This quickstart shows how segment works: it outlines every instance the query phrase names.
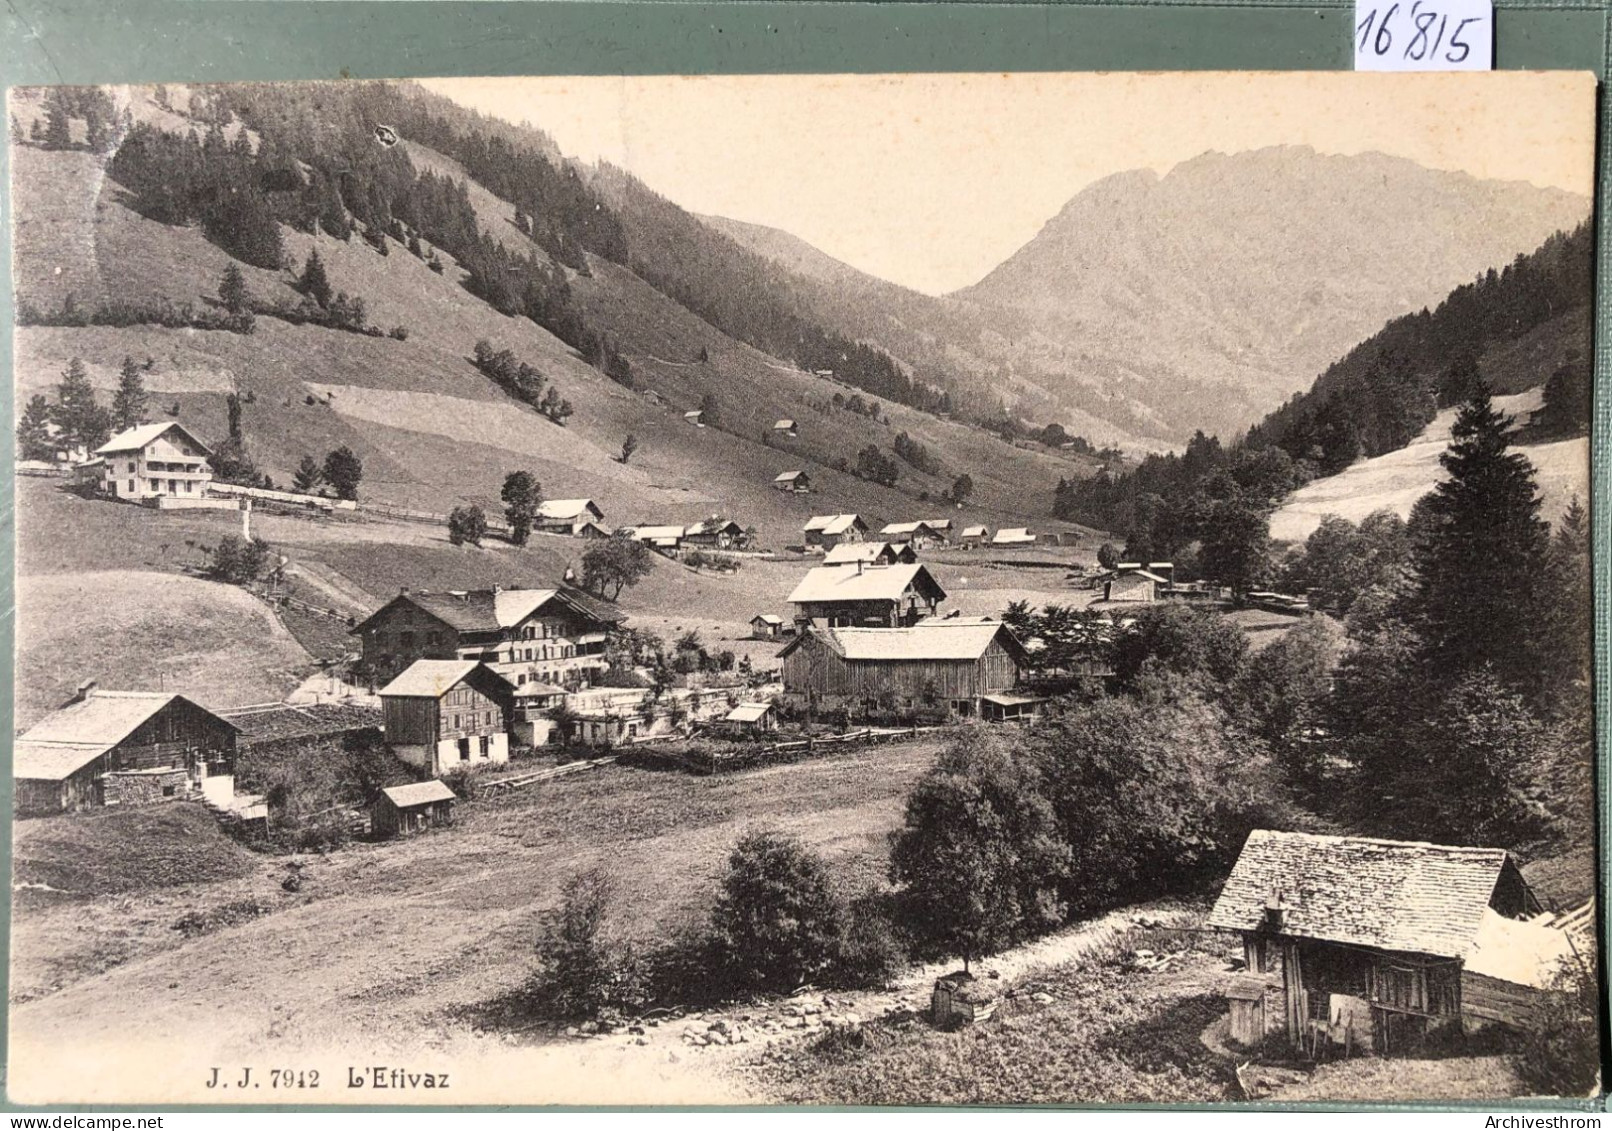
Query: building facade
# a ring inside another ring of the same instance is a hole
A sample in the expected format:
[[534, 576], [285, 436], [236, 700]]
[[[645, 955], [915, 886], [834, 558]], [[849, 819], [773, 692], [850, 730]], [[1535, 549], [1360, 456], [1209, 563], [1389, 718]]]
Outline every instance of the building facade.
[[390, 680], [418, 659], [473, 660], [485, 663], [515, 687], [534, 681], [555, 684], [571, 689], [590, 685], [609, 665], [605, 654], [608, 632], [619, 619], [595, 606], [587, 597], [567, 589], [493, 590], [427, 592], [403, 592], [352, 630], [361, 640], [363, 661], [376, 681]]
[[934, 615], [947, 594], [922, 564], [868, 565], [859, 562], [846, 565], [825, 565], [810, 570], [788, 598], [795, 608], [794, 619], [797, 627], [811, 625], [821, 628], [850, 627], [906, 628]]
[[164, 497], [199, 498], [205, 494], [214, 474], [210, 462], [213, 453], [178, 422], [139, 426], [121, 433], [96, 450], [95, 455], [102, 460], [102, 490], [113, 498], [137, 501]]
[[509, 755], [509, 718], [513, 711], [514, 689], [487, 665], [469, 660], [417, 660], [380, 691], [386, 741], [398, 758], [435, 778], [456, 768], [508, 762]]

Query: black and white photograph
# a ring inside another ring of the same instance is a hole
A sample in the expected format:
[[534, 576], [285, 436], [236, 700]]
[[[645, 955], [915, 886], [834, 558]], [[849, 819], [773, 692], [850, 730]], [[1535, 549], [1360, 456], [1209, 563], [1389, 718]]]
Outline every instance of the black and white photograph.
[[8, 91], [15, 457], [16, 629], [7, 1094], [21, 1104], [946, 1106], [1454, 1102], [1597, 1096], [1602, 1092], [1590, 550], [1596, 80], [1588, 72], [1215, 72], [533, 77], [12, 88]]

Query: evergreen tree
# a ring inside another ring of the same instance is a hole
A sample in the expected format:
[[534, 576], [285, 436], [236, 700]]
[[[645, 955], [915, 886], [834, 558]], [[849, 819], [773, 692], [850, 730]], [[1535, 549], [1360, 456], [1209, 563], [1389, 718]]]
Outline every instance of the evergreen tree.
[[105, 408], [99, 404], [82, 361], [76, 357], [71, 360], [58, 389], [55, 417], [62, 438], [69, 447], [81, 446], [92, 452], [110, 437], [111, 417]]
[[629, 432], [622, 443], [620, 461], [623, 465], [627, 464], [639, 445], [636, 436]]
[[1539, 579], [1549, 548], [1549, 527], [1539, 516], [1541, 502], [1532, 465], [1525, 456], [1511, 451], [1507, 430], [1510, 420], [1495, 410], [1486, 393], [1463, 405], [1451, 430], [1451, 444], [1440, 460], [1447, 476], [1426, 499], [1413, 557], [1417, 574], [1416, 617], [1433, 668], [1447, 672], [1476, 670], [1488, 663], [1503, 683], [1531, 695], [1540, 689], [1541, 660], [1541, 608]]
[[46, 101], [46, 114], [45, 143], [48, 148], [57, 149], [69, 148], [71, 144], [70, 119], [64, 102], [65, 94], [59, 91], [53, 91]]
[[310, 297], [322, 308], [328, 308], [334, 294], [323, 263], [315, 249], [309, 253], [299, 280], [299, 289], [306, 295]]
[[119, 385], [112, 404], [112, 416], [115, 427], [119, 431], [130, 429], [143, 422], [146, 414], [147, 398], [141, 367], [130, 357], [126, 356], [120, 369]]
[[315, 490], [324, 479], [323, 467], [315, 457], [304, 454], [293, 477], [293, 489], [298, 492], [309, 493]]
[[236, 262], [232, 261], [227, 264], [221, 279], [218, 292], [219, 298], [226, 310], [233, 314], [239, 314], [248, 308], [249, 297], [244, 276]]
[[44, 394], [35, 394], [28, 402], [22, 413], [17, 426], [17, 448], [19, 457], [26, 460], [54, 460], [56, 448], [52, 433], [52, 409]]

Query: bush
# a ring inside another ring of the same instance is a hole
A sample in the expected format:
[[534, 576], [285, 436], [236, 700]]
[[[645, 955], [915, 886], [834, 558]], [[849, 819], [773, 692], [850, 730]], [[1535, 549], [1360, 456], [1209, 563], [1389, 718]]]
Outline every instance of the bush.
[[1596, 1019], [1599, 1007], [1595, 979], [1575, 964], [1557, 978], [1553, 993], [1545, 998], [1534, 1027], [1520, 1036], [1518, 1050], [1513, 1057], [1514, 1068], [1533, 1094], [1545, 1096], [1588, 1096], [1597, 1086], [1600, 1067], [1600, 1034]]
[[258, 536], [246, 541], [234, 535], [226, 535], [210, 552], [210, 560], [205, 573], [211, 578], [231, 584], [243, 585], [259, 579], [267, 566], [272, 552], [268, 543]]
[[788, 991], [818, 979], [834, 965], [843, 928], [844, 907], [832, 892], [828, 870], [824, 862], [797, 840], [777, 832], [762, 831], [746, 834], [733, 850], [711, 920], [712, 952], [730, 986], [744, 992]]
[[449, 539], [453, 545], [471, 544], [479, 547], [488, 530], [485, 515], [479, 506], [472, 505], [456, 508], [450, 513], [448, 525]]
[[478, 779], [476, 770], [469, 766], [455, 766], [442, 775], [441, 780], [462, 800], [468, 801], [474, 799], [478, 791]]
[[527, 987], [535, 1010], [557, 1019], [592, 1017], [609, 1007], [639, 1006], [643, 998], [638, 964], [628, 946], [607, 936], [606, 927], [614, 899], [614, 884], [602, 870], [592, 869], [572, 876], [564, 885], [560, 907], [541, 916], [536, 947], [542, 965]]
[[406, 341], [409, 336], [409, 332], [407, 328], [401, 325], [393, 327], [389, 332], [389, 337], [399, 341]]

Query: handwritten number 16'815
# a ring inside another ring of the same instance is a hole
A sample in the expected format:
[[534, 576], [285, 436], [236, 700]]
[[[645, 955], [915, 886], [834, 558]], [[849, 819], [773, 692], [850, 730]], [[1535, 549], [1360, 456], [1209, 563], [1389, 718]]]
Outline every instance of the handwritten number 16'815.
[[[1445, 48], [1444, 61], [1455, 65], [1463, 62], [1471, 54], [1471, 45], [1461, 37], [1469, 24], [1481, 22], [1481, 17], [1461, 18], [1450, 32], [1448, 15], [1424, 6], [1421, 0], [1417, 0], [1410, 8], [1409, 17], [1415, 31], [1404, 45], [1402, 58], [1417, 62], [1436, 57], [1441, 47]], [[1360, 54], [1369, 51], [1379, 57], [1386, 57], [1394, 48], [1394, 34], [1390, 26], [1402, 6], [1395, 2], [1379, 17], [1380, 9], [1372, 8], [1356, 28]]]

